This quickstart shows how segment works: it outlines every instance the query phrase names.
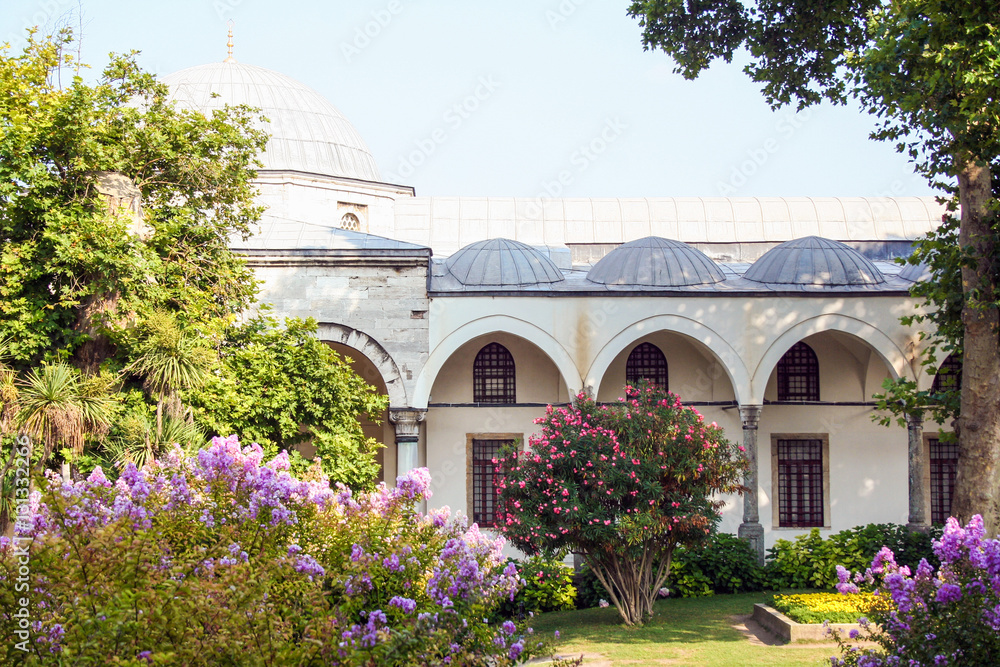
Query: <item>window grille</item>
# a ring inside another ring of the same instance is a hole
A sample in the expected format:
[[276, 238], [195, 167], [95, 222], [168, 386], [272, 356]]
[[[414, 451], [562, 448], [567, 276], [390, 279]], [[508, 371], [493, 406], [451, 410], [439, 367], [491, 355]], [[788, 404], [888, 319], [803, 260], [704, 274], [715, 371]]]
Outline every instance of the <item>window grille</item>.
[[340, 226], [342, 229], [361, 232], [361, 224], [359, 219], [355, 214], [348, 212], [343, 215]]
[[643, 379], [656, 385], [660, 388], [666, 390], [668, 389], [668, 371], [666, 359], [661, 350], [655, 345], [648, 343], [641, 343], [632, 350], [626, 362], [626, 382], [631, 385], [636, 385]]
[[961, 386], [962, 370], [962, 361], [954, 355], [949, 355], [940, 366], [934, 378], [932, 385], [932, 393], [937, 393], [950, 390], [959, 390]]
[[516, 403], [515, 377], [515, 366], [513, 358], [509, 351], [503, 346], [497, 343], [490, 343], [481, 349], [474, 362], [473, 379], [474, 402], [492, 404], [511, 404]]
[[472, 439], [472, 511], [473, 519], [481, 528], [488, 527], [495, 527], [497, 506], [496, 498], [497, 476], [493, 460], [502, 448], [513, 444], [513, 440], [483, 439]]
[[929, 439], [931, 514], [931, 521], [935, 524], [943, 524], [951, 514], [951, 507], [957, 470], [958, 456], [958, 445], [954, 442], [941, 442], [937, 439]]
[[823, 440], [777, 440], [778, 458], [778, 506], [780, 527], [822, 527], [824, 523], [823, 472]]
[[817, 358], [811, 347], [804, 343], [800, 342], [792, 346], [779, 361], [777, 368], [778, 401], [819, 401], [819, 370]]

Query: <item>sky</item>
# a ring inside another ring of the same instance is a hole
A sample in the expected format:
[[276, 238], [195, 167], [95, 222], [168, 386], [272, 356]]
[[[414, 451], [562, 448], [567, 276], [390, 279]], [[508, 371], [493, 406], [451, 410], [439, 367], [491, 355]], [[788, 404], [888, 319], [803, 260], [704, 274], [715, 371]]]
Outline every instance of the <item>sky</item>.
[[875, 121], [856, 107], [820, 106], [795, 115], [789, 108], [772, 112], [738, 64], [717, 63], [694, 82], [672, 73], [673, 63], [663, 52], [644, 52], [638, 22], [627, 15], [627, 0], [508, 0], [494, 3], [444, 0], [176, 0], [128, 3], [105, 0], [0, 0], [0, 40], [23, 46], [24, 28], [68, 23], [82, 30], [82, 58], [98, 72], [110, 52], [140, 51], [139, 64], [158, 75], [225, 58], [228, 24], [232, 20], [236, 60], [282, 72], [318, 90], [352, 122], [371, 149], [385, 181], [415, 186], [418, 195], [553, 197], [777, 196], [901, 196], [935, 194], [891, 146], [867, 139]]

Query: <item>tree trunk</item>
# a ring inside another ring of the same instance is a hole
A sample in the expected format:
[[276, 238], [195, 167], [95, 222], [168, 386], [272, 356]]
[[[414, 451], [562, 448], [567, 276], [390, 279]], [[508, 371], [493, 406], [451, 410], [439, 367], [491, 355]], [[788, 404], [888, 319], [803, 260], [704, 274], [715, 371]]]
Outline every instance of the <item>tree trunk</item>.
[[959, 174], [959, 188], [961, 208], [959, 246], [976, 258], [976, 264], [962, 268], [963, 298], [962, 318], [964, 330], [960, 417], [958, 421], [959, 455], [952, 514], [964, 524], [975, 514], [982, 514], [988, 535], [995, 536], [1000, 522], [1000, 344], [995, 290], [992, 282], [991, 265], [998, 249], [994, 245], [990, 204], [992, 196], [991, 172], [988, 165], [978, 165], [971, 159], [962, 165]]
[[74, 353], [72, 360], [73, 365], [88, 373], [93, 373], [97, 371], [102, 363], [112, 355], [113, 351], [110, 341], [99, 330], [98, 323], [101, 318], [115, 311], [118, 301], [118, 294], [111, 294], [100, 293], [85, 297], [78, 308], [77, 319], [73, 326], [73, 330], [85, 336], [85, 340]]

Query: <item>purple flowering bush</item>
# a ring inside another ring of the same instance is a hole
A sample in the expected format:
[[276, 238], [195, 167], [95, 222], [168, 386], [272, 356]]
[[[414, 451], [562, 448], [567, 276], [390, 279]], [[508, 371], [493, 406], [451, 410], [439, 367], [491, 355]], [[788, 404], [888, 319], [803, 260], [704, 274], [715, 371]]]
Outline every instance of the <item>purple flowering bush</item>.
[[[397, 486], [355, 496], [345, 487], [331, 488], [317, 466], [303, 480], [291, 476], [285, 454], [265, 464], [260, 446], [241, 447], [235, 437], [216, 439], [193, 457], [177, 450], [139, 470], [129, 464], [113, 485], [97, 467], [87, 480], [74, 483], [51, 477], [43, 494], [36, 493], [33, 524], [19, 526], [17, 540], [0, 543], [0, 632], [10, 639], [0, 651], [4, 665], [23, 660], [30, 664], [215, 665], [309, 665], [516, 664], [539, 652], [540, 645], [527, 630], [511, 622], [490, 624], [485, 620], [502, 601], [512, 599], [522, 582], [517, 571], [501, 555], [502, 544], [440, 510], [423, 517], [413, 506], [429, 494], [429, 474], [420, 468], [397, 480]], [[20, 617], [21, 597], [29, 597], [27, 633]], [[26, 587], [19, 579], [26, 549], [29, 574]]]
[[[941, 564], [937, 571], [923, 559], [912, 573], [909, 567], [897, 565], [892, 550], [884, 548], [876, 555], [869, 569], [853, 575], [843, 567], [838, 567], [838, 590], [842, 593], [855, 593], [862, 587], [874, 587], [878, 597], [886, 604], [873, 605], [869, 619], [864, 619], [865, 634], [852, 631], [848, 641], [837, 635], [843, 656], [830, 659], [834, 667], [926, 667], [944, 665], [1000, 665], [1000, 539], [986, 539], [982, 518], [977, 514], [964, 529], [953, 517], [948, 519], [942, 537], [932, 545]], [[876, 643], [877, 648], [854, 646], [849, 641], [859, 637]]]

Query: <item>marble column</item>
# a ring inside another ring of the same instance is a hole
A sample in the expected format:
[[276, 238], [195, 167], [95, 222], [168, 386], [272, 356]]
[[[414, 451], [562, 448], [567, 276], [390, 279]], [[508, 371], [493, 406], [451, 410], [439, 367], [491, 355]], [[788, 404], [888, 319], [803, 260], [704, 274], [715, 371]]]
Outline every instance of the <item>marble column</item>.
[[389, 419], [395, 426], [395, 435], [397, 470], [397, 477], [419, 466], [419, 428], [426, 415], [426, 410], [409, 408], [397, 409], [389, 408]]
[[760, 522], [758, 502], [758, 445], [757, 441], [758, 425], [762, 410], [762, 405], [744, 405], [739, 407], [742, 424], [744, 454], [749, 464], [744, 480], [744, 485], [747, 489], [743, 496], [743, 521], [738, 529], [738, 536], [749, 543], [760, 564], [764, 564], [764, 529]]
[[925, 495], [924, 478], [924, 471], [926, 466], [922, 427], [923, 423], [923, 413], [906, 415], [908, 434], [908, 494], [909, 510], [908, 527], [912, 530], [926, 531], [930, 526]]

